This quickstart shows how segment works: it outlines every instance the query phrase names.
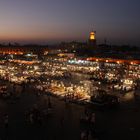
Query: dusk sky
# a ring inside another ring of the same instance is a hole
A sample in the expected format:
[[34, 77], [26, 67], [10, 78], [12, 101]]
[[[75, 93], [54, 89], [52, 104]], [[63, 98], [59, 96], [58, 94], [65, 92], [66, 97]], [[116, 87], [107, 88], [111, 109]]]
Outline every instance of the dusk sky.
[[123, 44], [140, 45], [140, 0], [0, 0], [0, 42], [3, 41], [31, 42], [44, 43], [49, 43], [74, 40], [81, 41], [85, 41], [89, 38], [89, 33], [92, 29], [97, 31], [97, 39], [99, 43], [103, 43], [105, 38], [107, 39], [109, 43], [114, 44]]

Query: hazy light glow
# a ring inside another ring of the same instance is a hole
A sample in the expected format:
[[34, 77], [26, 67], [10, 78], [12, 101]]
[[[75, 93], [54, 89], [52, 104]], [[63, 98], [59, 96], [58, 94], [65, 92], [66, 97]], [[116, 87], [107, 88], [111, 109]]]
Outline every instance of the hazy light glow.
[[140, 44], [139, 35], [140, 37], [140, 20], [139, 16], [140, 10], [140, 1], [138, 0], [77, 0], [0, 0], [0, 41], [5, 40], [40, 41], [52, 41], [50, 42], [56, 41], [79, 40], [83, 40], [83, 41], [88, 39], [89, 33], [92, 29], [97, 31], [97, 40], [103, 41], [106, 37], [110, 42], [129, 43]]

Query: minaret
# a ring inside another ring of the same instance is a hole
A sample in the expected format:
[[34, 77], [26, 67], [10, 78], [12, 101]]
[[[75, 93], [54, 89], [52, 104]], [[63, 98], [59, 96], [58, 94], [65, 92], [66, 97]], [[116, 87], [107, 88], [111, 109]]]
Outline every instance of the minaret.
[[96, 31], [91, 31], [90, 33], [89, 42], [89, 46], [94, 47], [96, 46]]
[[93, 32], [90, 32], [90, 40], [95, 40], [95, 31], [91, 31]]

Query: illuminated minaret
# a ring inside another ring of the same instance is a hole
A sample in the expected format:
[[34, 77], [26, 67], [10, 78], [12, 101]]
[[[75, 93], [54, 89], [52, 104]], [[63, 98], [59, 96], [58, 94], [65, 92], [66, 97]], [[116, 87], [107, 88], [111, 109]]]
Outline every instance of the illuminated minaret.
[[95, 32], [91, 31], [93, 32], [90, 32], [90, 40], [95, 40]]
[[92, 48], [93, 45], [93, 47], [96, 46], [96, 31], [91, 31], [90, 34], [89, 40], [89, 44]]

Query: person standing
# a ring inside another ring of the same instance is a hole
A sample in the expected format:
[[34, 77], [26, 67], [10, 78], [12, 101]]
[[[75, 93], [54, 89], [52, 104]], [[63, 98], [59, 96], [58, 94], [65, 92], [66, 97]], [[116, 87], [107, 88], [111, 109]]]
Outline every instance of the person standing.
[[95, 128], [96, 130], [95, 125], [95, 113], [92, 113], [90, 123], [90, 128], [91, 134], [93, 138], [96, 138], [96, 132]]
[[60, 124], [62, 128], [64, 124], [64, 116], [62, 115], [60, 119]]
[[5, 129], [8, 129], [8, 120], [9, 122], [8, 115], [6, 113], [4, 116], [4, 121]]
[[5, 139], [8, 139], [8, 127], [9, 119], [8, 114], [5, 114], [4, 117], [4, 121], [5, 133]]

